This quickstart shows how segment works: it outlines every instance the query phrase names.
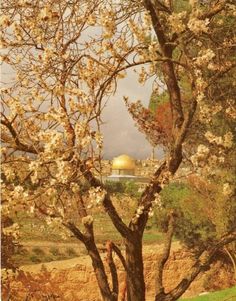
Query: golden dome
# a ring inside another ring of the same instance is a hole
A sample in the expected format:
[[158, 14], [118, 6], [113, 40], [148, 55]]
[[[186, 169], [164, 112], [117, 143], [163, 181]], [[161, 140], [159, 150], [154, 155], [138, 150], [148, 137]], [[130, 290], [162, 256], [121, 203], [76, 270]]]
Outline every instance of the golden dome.
[[127, 155], [121, 155], [119, 156], [114, 158], [112, 164], [112, 169], [115, 170], [134, 170], [135, 168], [135, 163], [133, 159]]

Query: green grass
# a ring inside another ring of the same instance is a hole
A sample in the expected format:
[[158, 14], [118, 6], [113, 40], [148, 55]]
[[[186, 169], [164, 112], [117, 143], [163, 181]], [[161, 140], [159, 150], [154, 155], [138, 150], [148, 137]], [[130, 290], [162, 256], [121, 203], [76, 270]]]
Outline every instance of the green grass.
[[220, 291], [210, 293], [206, 295], [190, 298], [184, 299], [180, 299], [178, 300], [187, 301], [236, 301], [236, 286], [234, 287]]
[[158, 230], [154, 229], [150, 229], [152, 230], [146, 230], [144, 233], [143, 240], [144, 244], [151, 244], [162, 243], [163, 241], [163, 235], [160, 233], [156, 231]]
[[61, 248], [64, 250], [59, 250], [59, 248], [55, 246], [55, 247], [46, 248], [42, 247], [36, 247], [38, 246], [31, 248], [28, 249], [22, 248], [20, 252], [19, 252], [13, 256], [14, 261], [18, 266], [31, 264], [34, 263], [39, 263], [55, 261], [60, 260], [70, 259], [78, 256], [78, 254], [73, 247], [67, 247]]
[[[20, 242], [35, 241], [47, 241], [56, 242], [64, 240], [64, 242], [76, 242], [78, 241], [72, 234], [70, 238], [68, 235], [66, 239], [62, 238], [62, 234], [65, 230], [61, 225], [61, 229], [56, 227], [52, 227], [46, 224], [45, 220], [43, 218], [25, 215], [27, 214], [25, 212], [19, 211], [14, 218], [14, 222], [18, 223], [20, 227]], [[109, 217], [106, 213], [99, 209], [94, 208], [91, 212], [94, 218], [94, 230], [96, 242], [100, 244], [104, 244], [107, 240], [111, 240], [118, 244], [124, 242], [121, 236], [114, 226]], [[136, 206], [136, 199], [134, 198], [126, 202], [118, 197], [114, 198], [114, 204], [117, 209], [123, 220], [127, 225], [132, 217]], [[148, 223], [147, 227], [144, 233], [144, 243], [146, 244], [161, 243], [162, 239], [162, 234], [157, 231], [156, 225], [151, 218]], [[79, 228], [83, 231], [83, 225], [79, 224], [79, 220], [77, 218], [76, 222]], [[134, 190], [131, 184], [124, 186]]]

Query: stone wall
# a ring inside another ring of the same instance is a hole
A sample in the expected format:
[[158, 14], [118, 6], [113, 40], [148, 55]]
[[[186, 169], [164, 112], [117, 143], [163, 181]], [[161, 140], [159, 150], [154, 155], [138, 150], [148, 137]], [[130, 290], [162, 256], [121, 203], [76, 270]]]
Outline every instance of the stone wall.
[[[95, 276], [90, 265], [90, 259], [86, 263], [78, 264], [74, 267], [68, 268], [47, 270], [47, 265], [45, 264], [41, 272], [33, 275], [28, 273], [20, 275], [10, 282], [10, 287], [7, 288], [15, 295], [14, 301], [18, 301], [25, 300], [25, 297], [32, 291], [37, 292], [43, 291], [45, 296], [55, 293], [59, 296], [59, 301], [99, 301], [101, 300]], [[194, 281], [184, 296], [187, 297], [196, 295], [207, 290], [217, 290], [232, 286], [236, 284], [233, 278], [233, 273], [232, 268], [229, 264], [225, 264], [221, 261], [217, 261], [211, 266], [211, 270], [203, 273]], [[172, 253], [166, 265], [164, 273], [164, 283], [167, 290], [173, 289], [176, 285], [188, 271], [193, 261], [190, 258], [190, 253], [183, 250], [177, 250]], [[144, 258], [145, 266], [145, 274], [147, 294], [147, 301], [154, 300], [155, 282], [155, 269], [157, 256], [155, 251], [145, 252]], [[115, 261], [118, 267], [118, 274], [120, 282], [120, 290], [123, 290], [125, 283], [125, 273], [119, 261], [115, 257]], [[3, 286], [3, 295], [6, 295], [5, 286]], [[42, 300], [36, 298], [28, 300]]]

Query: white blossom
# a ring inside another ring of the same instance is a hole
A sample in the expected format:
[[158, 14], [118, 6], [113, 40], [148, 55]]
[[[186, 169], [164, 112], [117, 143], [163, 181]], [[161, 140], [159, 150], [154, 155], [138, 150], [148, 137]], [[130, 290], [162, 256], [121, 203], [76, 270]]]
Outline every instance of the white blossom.
[[88, 215], [82, 218], [82, 224], [85, 225], [92, 225], [93, 221], [93, 217], [90, 215]]
[[11, 23], [9, 16], [5, 15], [2, 15], [0, 18], [0, 27], [6, 27], [10, 25]]
[[223, 188], [223, 195], [228, 196], [230, 196], [233, 192], [233, 190], [229, 183], [224, 183]]
[[183, 20], [186, 16], [186, 11], [179, 13], [172, 13], [169, 18], [169, 22], [171, 26], [173, 31], [177, 33], [181, 33], [182, 32], [186, 29], [186, 25], [184, 24]]
[[210, 21], [208, 20], [210, 19], [201, 20], [195, 17], [191, 17], [187, 25], [190, 30], [195, 34], [198, 35], [196, 34], [204, 33], [208, 32], [208, 25]]
[[215, 56], [215, 54], [212, 49], [207, 49], [203, 51], [200, 51], [199, 55], [195, 59], [195, 64], [198, 66], [204, 66], [204, 65], [209, 63]]
[[231, 148], [233, 145], [233, 136], [232, 132], [227, 132], [224, 136], [223, 146], [227, 148]]
[[92, 202], [97, 205], [100, 205], [103, 201], [106, 194], [106, 191], [99, 186], [95, 188], [93, 187], [89, 189], [89, 197]]

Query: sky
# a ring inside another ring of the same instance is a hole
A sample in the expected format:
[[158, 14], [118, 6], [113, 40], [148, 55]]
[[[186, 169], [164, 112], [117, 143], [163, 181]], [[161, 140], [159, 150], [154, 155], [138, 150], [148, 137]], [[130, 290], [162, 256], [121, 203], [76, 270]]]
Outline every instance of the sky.
[[[104, 159], [110, 159], [122, 154], [126, 154], [136, 159], [143, 159], [150, 158], [152, 150], [152, 147], [146, 139], [144, 134], [140, 133], [135, 125], [135, 123], [128, 111], [123, 100], [123, 96], [128, 96], [130, 101], [134, 101], [141, 100], [144, 105], [148, 106], [152, 88], [152, 83], [150, 79], [144, 86], [138, 83], [136, 74], [133, 72], [129, 72], [126, 78], [119, 81], [117, 91], [113, 98], [112, 96], [106, 106], [103, 113], [103, 121], [106, 123], [103, 125], [104, 143]], [[155, 151], [156, 158], [160, 158], [162, 154], [161, 149]]]
[[[105, 107], [102, 115], [104, 123], [102, 129], [104, 140], [104, 146], [103, 159], [111, 159], [122, 154], [126, 154], [136, 159], [146, 159], [151, 157], [152, 147], [146, 139], [144, 134], [138, 131], [134, 121], [128, 111], [123, 100], [123, 96], [128, 96], [130, 101], [134, 101], [141, 100], [144, 105], [148, 106], [149, 101], [152, 89], [152, 80], [147, 81], [143, 87], [140, 83], [139, 84], [137, 74], [132, 71], [128, 71], [127, 77], [118, 81], [117, 91], [114, 96], [111, 97]], [[1, 80], [8, 80], [12, 76], [12, 72], [7, 67], [1, 75]], [[161, 149], [155, 149], [155, 155], [158, 159], [162, 157], [162, 153]]]
[[[126, 154], [136, 159], [143, 159], [150, 158], [152, 153], [152, 147], [146, 139], [144, 134], [140, 133], [135, 125], [135, 123], [128, 111], [123, 100], [123, 96], [128, 96], [130, 101], [134, 101], [141, 100], [144, 105], [148, 106], [149, 101], [152, 89], [152, 79], [146, 82], [144, 87], [139, 83], [137, 74], [129, 70], [127, 73], [127, 77], [118, 81], [118, 85], [116, 94], [110, 98], [103, 112], [103, 118], [104, 124], [102, 128], [104, 140], [104, 146], [103, 159], [111, 159], [122, 154]], [[12, 75], [12, 71], [5, 68], [1, 77], [7, 80]], [[162, 157], [162, 153], [161, 149], [155, 149], [155, 156], [158, 158]], [[93, 29], [93, 34], [97, 34], [99, 29]]]

